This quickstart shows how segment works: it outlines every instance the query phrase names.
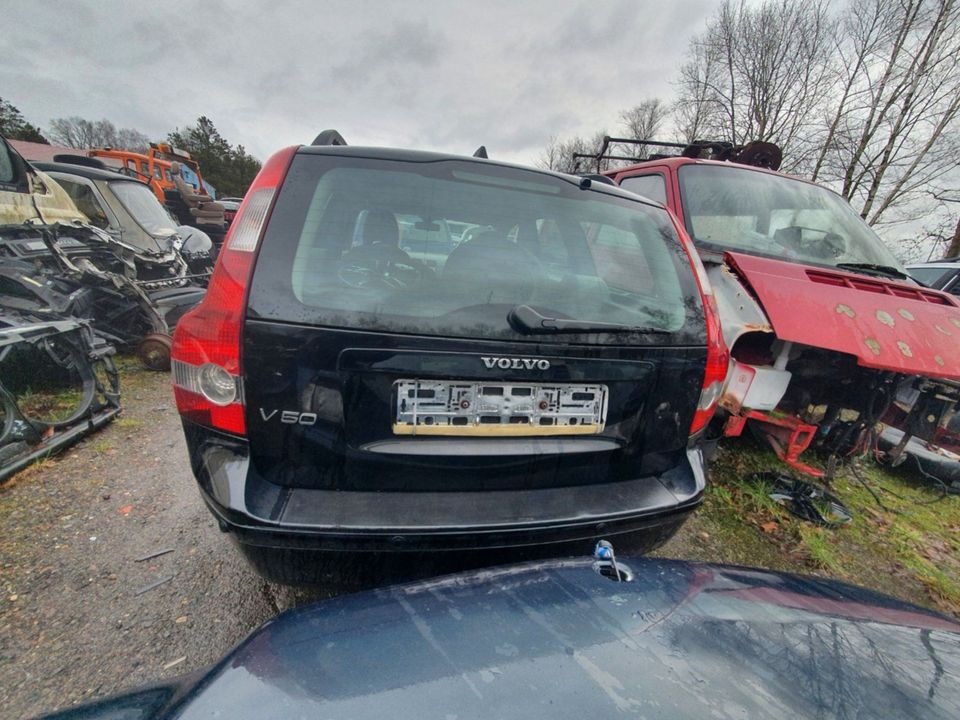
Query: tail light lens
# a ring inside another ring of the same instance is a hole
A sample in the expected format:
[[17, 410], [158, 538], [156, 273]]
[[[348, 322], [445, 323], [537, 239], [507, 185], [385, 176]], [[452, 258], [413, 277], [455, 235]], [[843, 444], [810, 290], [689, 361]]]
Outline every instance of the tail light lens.
[[728, 369], [730, 356], [723, 337], [716, 301], [704, 267], [695, 248], [683, 229], [679, 226], [677, 229], [690, 260], [700, 291], [704, 309], [706, 328], [707, 359], [703, 383], [698, 403], [690, 429], [691, 436], [701, 432], [711, 420], [722, 392]]
[[241, 332], [248, 287], [259, 242], [275, 197], [298, 147], [290, 147], [276, 153], [263, 167], [251, 186], [229, 230], [203, 301], [179, 320], [174, 333], [172, 359], [174, 392], [178, 410], [181, 416], [194, 422], [238, 435], [245, 435], [245, 413], [241, 369]]
[[712, 294], [703, 294], [706, 321], [707, 341], [707, 358], [703, 384], [698, 404], [689, 433], [693, 435], [703, 430], [712, 418], [722, 391], [728, 370], [729, 360], [729, 352], [723, 339], [719, 319], [719, 315], [715, 299]]

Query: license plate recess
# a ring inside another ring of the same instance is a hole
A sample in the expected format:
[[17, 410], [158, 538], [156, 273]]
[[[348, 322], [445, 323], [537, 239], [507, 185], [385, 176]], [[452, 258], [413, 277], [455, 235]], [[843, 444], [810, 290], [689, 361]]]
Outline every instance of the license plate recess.
[[605, 385], [589, 384], [494, 383], [473, 381], [443, 381], [410, 379], [395, 381], [394, 389], [395, 414], [392, 431], [397, 435], [474, 436], [495, 437], [585, 435], [599, 434], [603, 431], [606, 418], [608, 390]]

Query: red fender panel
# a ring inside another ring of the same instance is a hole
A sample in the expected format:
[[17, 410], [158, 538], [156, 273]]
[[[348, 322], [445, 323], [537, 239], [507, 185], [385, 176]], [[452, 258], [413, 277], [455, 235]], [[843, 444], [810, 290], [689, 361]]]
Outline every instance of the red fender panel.
[[726, 253], [725, 260], [759, 300], [779, 339], [854, 355], [862, 366], [907, 374], [960, 380], [960, 306], [953, 296], [905, 282], [886, 280], [838, 270], [820, 268], [737, 253]]

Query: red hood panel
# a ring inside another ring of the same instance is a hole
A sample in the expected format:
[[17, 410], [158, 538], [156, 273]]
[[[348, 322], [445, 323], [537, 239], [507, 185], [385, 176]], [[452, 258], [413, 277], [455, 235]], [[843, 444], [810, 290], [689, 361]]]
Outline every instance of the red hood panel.
[[726, 253], [726, 260], [755, 293], [779, 339], [855, 355], [862, 366], [908, 374], [960, 379], [960, 307], [954, 297], [911, 284], [736, 253]]

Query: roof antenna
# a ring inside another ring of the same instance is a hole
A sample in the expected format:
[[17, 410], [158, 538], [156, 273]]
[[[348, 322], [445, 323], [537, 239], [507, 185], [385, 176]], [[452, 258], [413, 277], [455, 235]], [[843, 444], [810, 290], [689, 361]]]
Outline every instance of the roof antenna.
[[473, 154], [473, 157], [477, 158], [488, 159], [489, 157], [485, 146], [481, 145]]

